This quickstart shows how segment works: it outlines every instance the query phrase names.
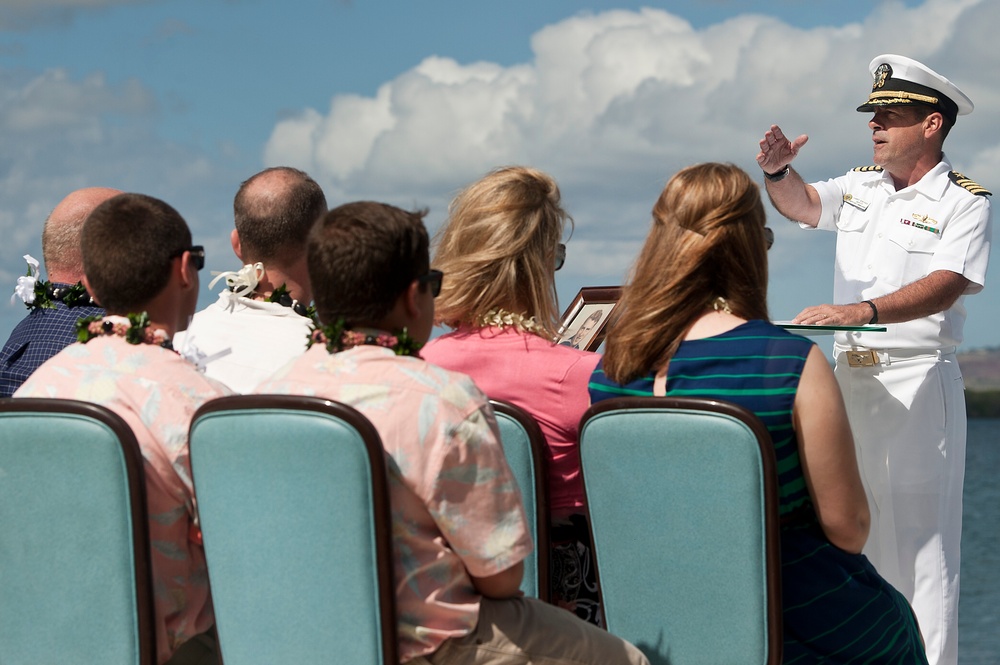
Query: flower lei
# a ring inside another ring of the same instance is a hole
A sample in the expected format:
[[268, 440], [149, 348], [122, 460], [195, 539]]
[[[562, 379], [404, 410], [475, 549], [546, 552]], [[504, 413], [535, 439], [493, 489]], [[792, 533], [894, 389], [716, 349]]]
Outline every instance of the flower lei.
[[519, 331], [539, 335], [544, 335], [534, 316], [527, 318], [524, 314], [511, 312], [502, 308], [495, 308], [488, 311], [477, 318], [476, 323], [478, 327], [486, 327], [493, 326], [503, 329], [512, 327]]
[[237, 296], [251, 297], [260, 279], [265, 272], [262, 262], [257, 263], [244, 265], [241, 269], [237, 271], [215, 272], [211, 273], [216, 276], [209, 284], [209, 289], [213, 288], [216, 283], [221, 279], [225, 279], [228, 288]]
[[86, 343], [97, 336], [121, 336], [130, 344], [155, 344], [167, 349], [172, 349], [172, 343], [166, 332], [160, 329], [149, 330], [150, 321], [147, 312], [142, 312], [138, 314], [131, 313], [126, 316], [94, 316], [80, 318], [76, 323], [77, 338], [79, 342]]
[[18, 278], [14, 293], [11, 298], [12, 304], [19, 296], [29, 310], [42, 309], [56, 309], [55, 302], [60, 301], [70, 308], [81, 306], [93, 305], [94, 301], [80, 282], [67, 287], [57, 287], [47, 280], [40, 280], [39, 262], [30, 255], [25, 254], [24, 258], [28, 266], [27, 274]]
[[325, 325], [315, 322], [308, 338], [307, 349], [317, 343], [324, 344], [328, 353], [335, 353], [362, 345], [373, 345], [391, 349], [397, 356], [417, 356], [422, 345], [414, 340], [408, 333], [406, 327], [398, 334], [382, 333], [375, 335], [351, 330], [341, 317], [334, 324]]
[[[242, 297], [252, 298], [256, 288], [265, 271], [262, 261], [257, 263], [244, 265], [239, 271], [214, 272], [215, 277], [209, 284], [210, 290], [221, 279], [225, 279], [228, 288], [236, 295]], [[304, 317], [315, 319], [315, 310], [314, 306], [308, 306], [291, 297], [284, 283], [272, 292], [267, 301], [291, 308], [294, 312]]]

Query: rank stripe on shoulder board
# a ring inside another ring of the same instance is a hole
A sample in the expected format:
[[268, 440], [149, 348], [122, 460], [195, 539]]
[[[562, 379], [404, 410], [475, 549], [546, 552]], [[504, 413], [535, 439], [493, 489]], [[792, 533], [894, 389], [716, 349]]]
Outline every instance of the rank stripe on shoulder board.
[[991, 192], [979, 184], [960, 173], [952, 170], [949, 174], [951, 181], [976, 195], [989, 196], [993, 194]]

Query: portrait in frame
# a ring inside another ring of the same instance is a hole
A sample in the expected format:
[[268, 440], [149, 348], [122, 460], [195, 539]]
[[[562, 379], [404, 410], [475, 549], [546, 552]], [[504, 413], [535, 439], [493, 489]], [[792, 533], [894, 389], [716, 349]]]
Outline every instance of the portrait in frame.
[[583, 287], [563, 314], [558, 340], [558, 344], [583, 350], [596, 351], [603, 342], [606, 334], [606, 327], [621, 295], [621, 286], [609, 286], [605, 287]]

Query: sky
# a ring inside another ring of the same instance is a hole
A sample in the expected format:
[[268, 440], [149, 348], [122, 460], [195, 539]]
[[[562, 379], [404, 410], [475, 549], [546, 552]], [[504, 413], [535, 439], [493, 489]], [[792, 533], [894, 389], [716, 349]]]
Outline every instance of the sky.
[[[872, 159], [867, 115], [854, 112], [870, 91], [869, 61], [880, 53], [899, 53], [922, 61], [957, 83], [976, 105], [974, 114], [960, 118], [944, 148], [954, 168], [992, 190], [1000, 190], [1000, 52], [993, 43], [1000, 32], [1000, 3], [990, 0], [847, 0], [689, 0], [659, 3], [606, 0], [405, 1], [285, 0], [0, 0], [0, 283], [12, 292], [26, 253], [41, 259], [40, 236], [44, 219], [62, 197], [81, 186], [106, 186], [149, 194], [171, 203], [189, 222], [196, 242], [206, 246], [208, 271], [233, 270], [239, 265], [229, 246], [233, 197], [241, 181], [267, 166], [288, 165], [306, 170], [322, 185], [331, 206], [360, 198], [431, 210], [426, 220], [432, 234], [446, 218], [448, 202], [460, 189], [499, 165], [524, 164], [545, 170], [557, 180], [574, 223], [565, 267], [556, 275], [561, 305], [567, 306], [581, 287], [622, 284], [650, 225], [650, 211], [664, 184], [680, 168], [703, 161], [732, 161], [757, 177], [755, 158], [763, 132], [776, 122], [790, 135], [810, 135], [794, 165], [808, 181], [835, 177]], [[804, 307], [831, 301], [835, 234], [801, 230], [767, 208], [777, 239], [770, 253], [769, 309], [773, 320], [790, 319]], [[992, 269], [983, 293], [968, 298], [965, 349], [999, 346], [1000, 308], [996, 307], [1000, 269]], [[4, 337], [25, 311], [0, 294], [0, 333]], [[216, 299], [203, 273], [201, 307]]]

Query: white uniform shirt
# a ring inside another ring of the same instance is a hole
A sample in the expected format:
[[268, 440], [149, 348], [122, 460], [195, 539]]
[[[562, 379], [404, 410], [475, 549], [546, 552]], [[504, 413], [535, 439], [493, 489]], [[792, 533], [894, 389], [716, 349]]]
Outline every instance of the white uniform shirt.
[[834, 288], [834, 304], [849, 304], [880, 297], [939, 270], [948, 270], [964, 276], [971, 281], [964, 294], [946, 311], [904, 323], [888, 324], [886, 333], [837, 333], [836, 340], [839, 345], [857, 345], [870, 348], [939, 349], [958, 345], [962, 340], [965, 317], [964, 296], [979, 293], [985, 282], [992, 231], [990, 200], [986, 196], [974, 194], [950, 180], [951, 165], [945, 158], [913, 185], [897, 192], [889, 174], [881, 170], [852, 171], [841, 177], [813, 184], [821, 199], [822, 211], [817, 228], [838, 231]]
[[249, 393], [258, 384], [305, 351], [311, 324], [311, 320], [278, 303], [258, 301], [236, 295], [228, 290], [224, 290], [217, 301], [195, 314], [186, 332], [178, 333], [174, 339], [174, 347], [188, 358], [194, 350], [210, 359], [204, 365], [206, 375], [225, 384], [238, 393]]

